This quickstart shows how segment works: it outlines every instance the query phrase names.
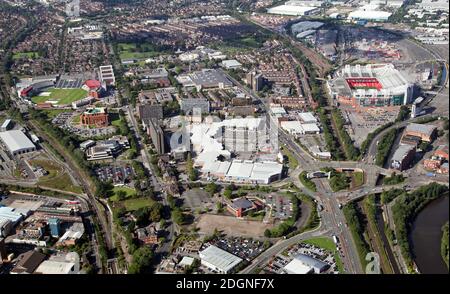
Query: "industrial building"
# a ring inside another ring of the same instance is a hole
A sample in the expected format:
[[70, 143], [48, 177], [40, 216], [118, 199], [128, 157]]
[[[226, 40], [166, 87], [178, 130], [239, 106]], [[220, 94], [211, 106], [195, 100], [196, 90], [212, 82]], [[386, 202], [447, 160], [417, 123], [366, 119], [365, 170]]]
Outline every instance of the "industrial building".
[[436, 126], [423, 124], [412, 123], [408, 125], [407, 126], [403, 136], [414, 137], [420, 138], [421, 141], [431, 142], [434, 140], [436, 133]]
[[318, 134], [320, 133], [320, 129], [317, 125], [316, 123], [302, 123], [299, 121], [280, 121], [280, 126], [289, 133], [296, 136], [300, 135], [311, 134]]
[[6, 119], [2, 124], [0, 128], [0, 132], [5, 132], [9, 130], [13, 127], [13, 121], [10, 119]]
[[1, 143], [5, 146], [10, 153], [15, 156], [16, 155], [28, 153], [36, 150], [36, 146], [33, 143], [22, 131], [18, 130], [12, 130], [4, 132], [0, 132], [0, 139]]
[[356, 10], [349, 13], [348, 18], [349, 19], [353, 21], [361, 21], [361, 20], [377, 22], [383, 22], [388, 21], [389, 17], [393, 14], [390, 12], [383, 11], [377, 10], [364, 10], [360, 9], [362, 10]]
[[397, 170], [402, 171], [408, 168], [411, 164], [413, 160], [416, 153], [416, 147], [412, 145], [399, 145], [399, 146], [392, 156], [390, 164], [390, 167]]
[[232, 69], [238, 69], [242, 67], [242, 64], [236, 60], [224, 60], [223, 62], [222, 60], [221, 66], [229, 70]]
[[82, 222], [75, 222], [68, 228], [58, 241], [57, 244], [63, 246], [74, 246], [80, 239], [83, 235], [85, 230]]
[[35, 271], [35, 274], [77, 274], [77, 272], [75, 272], [75, 264], [76, 263], [67, 261], [45, 260], [45, 261], [41, 263]]
[[379, 106], [389, 106], [404, 105], [412, 101], [413, 93], [413, 87], [392, 64], [375, 64], [361, 65], [347, 65], [336, 73], [333, 79], [329, 80], [327, 84], [330, 94], [338, 102], [344, 104], [351, 105], [355, 107], [360, 106], [364, 107]]
[[31, 250], [19, 256], [19, 260], [12, 270], [11, 270], [10, 274], [31, 274], [35, 272], [35, 271], [42, 262], [46, 259], [46, 255], [40, 252], [33, 250]]
[[294, 257], [292, 261], [287, 264], [284, 268], [284, 271], [289, 274], [307, 274], [314, 273], [318, 274], [323, 272], [327, 270], [330, 266], [330, 265], [324, 262], [304, 254], [299, 254]]
[[272, 161], [256, 162], [245, 160], [234, 160], [231, 162], [222, 162], [217, 160], [205, 162], [201, 170], [203, 176], [207, 178], [214, 178], [222, 181], [243, 183], [264, 184], [269, 184], [282, 178], [283, 165], [277, 162]]
[[201, 260], [201, 264], [206, 267], [215, 272], [223, 274], [227, 274], [232, 272], [234, 268], [242, 262], [242, 259], [217, 247], [211, 244], [210, 246], [203, 250], [204, 251], [199, 251], [199, 255]]
[[270, 8], [266, 11], [270, 14], [288, 15], [293, 16], [302, 16], [311, 15], [319, 11], [319, 8], [314, 6], [307, 6], [302, 3], [298, 1], [290, 1], [285, 4]]
[[233, 87], [233, 83], [221, 72], [215, 69], [202, 69], [202, 70], [194, 72], [186, 76], [177, 76], [178, 81], [186, 87], [195, 87], [199, 91], [202, 89], [220, 88], [221, 89]]

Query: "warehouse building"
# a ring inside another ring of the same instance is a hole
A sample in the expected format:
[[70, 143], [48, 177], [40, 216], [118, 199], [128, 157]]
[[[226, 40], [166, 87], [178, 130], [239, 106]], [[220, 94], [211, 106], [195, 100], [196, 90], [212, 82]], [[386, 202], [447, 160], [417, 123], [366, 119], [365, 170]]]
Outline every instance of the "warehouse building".
[[270, 8], [266, 11], [270, 14], [288, 15], [293, 16], [302, 16], [311, 15], [319, 11], [319, 7], [312, 6], [302, 5], [303, 3], [295, 1], [290, 1], [286, 3], [287, 4], [277, 6], [272, 8]]
[[413, 87], [392, 64], [370, 64], [366, 65], [347, 65], [336, 73], [333, 79], [329, 80], [327, 84], [330, 94], [337, 102], [355, 107], [358, 106], [366, 107], [377, 106], [391, 106], [404, 105], [412, 101], [413, 93]]
[[291, 134], [296, 136], [300, 135], [311, 134], [318, 134], [320, 133], [320, 129], [317, 125], [316, 123], [302, 123], [299, 121], [280, 121], [280, 126], [285, 130]]
[[201, 170], [203, 176], [207, 178], [214, 178], [222, 181], [242, 183], [265, 184], [269, 184], [282, 178], [283, 165], [274, 161], [254, 162], [246, 160], [234, 160], [230, 162], [214, 160], [215, 161], [205, 161], [205, 162]]
[[0, 132], [0, 140], [2, 143], [13, 156], [17, 155], [32, 152], [36, 150], [36, 146], [32, 142], [22, 131], [18, 130], [12, 130], [4, 132]]
[[412, 123], [407, 126], [405, 131], [404, 136], [421, 138], [420, 139], [420, 140], [428, 142], [432, 142], [434, 140], [436, 133], [436, 127], [432, 125], [419, 124], [415, 123]]
[[357, 10], [350, 13], [349, 12], [348, 18], [353, 21], [361, 21], [361, 20], [377, 22], [383, 22], [388, 21], [389, 17], [393, 14], [392, 13], [383, 11], [375, 10]]
[[203, 69], [203, 70], [195, 72], [189, 75], [190, 78], [198, 90], [202, 89], [215, 88], [219, 88], [223, 89], [225, 88], [229, 88], [233, 86], [232, 82], [223, 74], [217, 70], [213, 69]]
[[391, 162], [390, 164], [391, 168], [401, 171], [402, 171], [408, 168], [411, 164], [413, 160], [416, 153], [416, 147], [412, 145], [400, 145], [395, 152], [392, 157]]
[[242, 262], [242, 259], [217, 247], [213, 245], [211, 245], [202, 251], [199, 251], [199, 255], [201, 260], [201, 264], [206, 267], [215, 272], [223, 274], [227, 274], [232, 272], [234, 268]]
[[323, 272], [327, 270], [330, 266], [330, 265], [324, 262], [304, 254], [299, 254], [294, 257], [295, 258], [284, 267], [284, 271], [289, 274], [307, 274], [314, 273], [318, 274]]

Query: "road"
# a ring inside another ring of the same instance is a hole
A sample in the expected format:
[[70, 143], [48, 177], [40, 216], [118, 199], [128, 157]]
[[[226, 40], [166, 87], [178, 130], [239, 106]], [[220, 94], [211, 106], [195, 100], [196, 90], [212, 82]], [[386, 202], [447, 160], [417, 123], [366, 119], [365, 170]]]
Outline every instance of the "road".
[[[143, 143], [143, 139], [140, 135], [138, 125], [131, 106], [126, 106], [126, 112], [128, 120], [131, 124], [138, 142], [138, 146], [142, 159], [144, 165], [150, 173], [149, 179], [150, 179], [155, 192], [160, 192], [162, 195], [162, 202], [165, 207], [169, 206], [167, 199], [168, 195], [164, 189], [164, 183], [157, 177], [150, 159], [148, 147]], [[169, 221], [165, 230], [167, 231], [166, 242], [159, 246], [157, 250], [158, 253], [165, 253], [169, 251], [171, 246], [171, 243], [174, 239], [174, 235], [177, 230], [176, 224], [171, 220]]]

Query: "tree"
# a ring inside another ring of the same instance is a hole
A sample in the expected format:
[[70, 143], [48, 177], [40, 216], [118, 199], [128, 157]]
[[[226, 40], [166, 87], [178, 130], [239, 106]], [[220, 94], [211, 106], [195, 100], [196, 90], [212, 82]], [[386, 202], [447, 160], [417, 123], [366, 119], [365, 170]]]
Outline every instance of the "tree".
[[173, 220], [176, 224], [180, 225], [184, 224], [184, 216], [181, 210], [177, 207], [172, 212], [172, 216]]
[[129, 267], [128, 272], [130, 274], [138, 274], [147, 273], [150, 271], [150, 267], [152, 263], [153, 257], [153, 253], [149, 247], [141, 247], [136, 250], [132, 255], [133, 259]]
[[212, 196], [217, 192], [219, 187], [216, 183], [212, 182], [206, 185], [205, 190], [206, 191]]
[[116, 192], [117, 197], [119, 201], [121, 201], [125, 199], [126, 199], [127, 193], [125, 191], [119, 190], [120, 191]]

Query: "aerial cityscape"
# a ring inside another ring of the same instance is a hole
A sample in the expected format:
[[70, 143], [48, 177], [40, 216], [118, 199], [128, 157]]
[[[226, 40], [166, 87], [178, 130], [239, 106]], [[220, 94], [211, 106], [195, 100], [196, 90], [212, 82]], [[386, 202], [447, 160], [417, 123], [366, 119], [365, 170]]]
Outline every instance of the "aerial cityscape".
[[0, 274], [246, 274], [250, 275], [311, 274], [449, 274], [449, 0], [11, 0], [0, 0]]

